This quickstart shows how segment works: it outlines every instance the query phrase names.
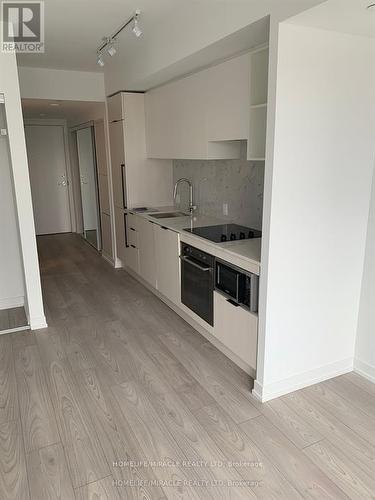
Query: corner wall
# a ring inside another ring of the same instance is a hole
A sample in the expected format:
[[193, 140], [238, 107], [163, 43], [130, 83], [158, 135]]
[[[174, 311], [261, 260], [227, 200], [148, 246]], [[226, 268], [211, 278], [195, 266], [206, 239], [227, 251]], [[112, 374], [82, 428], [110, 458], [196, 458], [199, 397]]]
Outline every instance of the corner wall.
[[41, 288], [39, 267], [34, 224], [29, 175], [23, 124], [16, 59], [14, 54], [0, 52], [0, 92], [4, 94], [8, 131], [17, 215], [23, 263], [26, 294], [25, 308], [32, 329], [47, 327], [44, 313]]
[[264, 240], [262, 251], [262, 282], [260, 304], [263, 309], [260, 325], [258, 354], [259, 364], [254, 394], [264, 401], [345, 372], [352, 370], [364, 255], [374, 155], [375, 79], [372, 71], [374, 56], [373, 40], [365, 38], [283, 23], [279, 25], [276, 91], [275, 129], [268, 146], [274, 139], [274, 148], [266, 162], [264, 225], [269, 231], [269, 241]]
[[373, 175], [372, 192], [368, 224], [365, 261], [364, 264], [360, 305], [354, 365], [354, 369], [363, 376], [375, 383], [375, 175]]

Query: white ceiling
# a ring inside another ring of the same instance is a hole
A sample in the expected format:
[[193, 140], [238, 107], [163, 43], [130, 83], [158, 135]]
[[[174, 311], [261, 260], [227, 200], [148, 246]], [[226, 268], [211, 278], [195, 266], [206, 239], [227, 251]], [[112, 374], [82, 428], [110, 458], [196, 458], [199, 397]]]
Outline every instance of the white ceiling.
[[[44, 0], [45, 8], [45, 54], [22, 54], [18, 57], [19, 65], [49, 68], [91, 71], [101, 71], [96, 62], [95, 54], [102, 37], [110, 34], [138, 8], [142, 11], [140, 19], [144, 35], [137, 41], [128, 29], [119, 36], [120, 49], [116, 59], [120, 56], [124, 63], [131, 63], [131, 72], [137, 73], [137, 80], [144, 71], [143, 65], [151, 66], [154, 60], [152, 71], [157, 70], [190, 55], [272, 13], [279, 17], [292, 15], [325, 0]], [[121, 71], [117, 66], [115, 71]]]
[[62, 119], [67, 120], [70, 125], [76, 125], [95, 119], [104, 115], [104, 102], [99, 102], [50, 100], [44, 99], [22, 99], [22, 105], [23, 115], [25, 119]]
[[375, 0], [330, 0], [314, 8], [301, 13], [287, 21], [291, 23], [345, 33], [355, 35], [375, 38], [375, 7], [367, 10], [367, 6], [375, 2]]

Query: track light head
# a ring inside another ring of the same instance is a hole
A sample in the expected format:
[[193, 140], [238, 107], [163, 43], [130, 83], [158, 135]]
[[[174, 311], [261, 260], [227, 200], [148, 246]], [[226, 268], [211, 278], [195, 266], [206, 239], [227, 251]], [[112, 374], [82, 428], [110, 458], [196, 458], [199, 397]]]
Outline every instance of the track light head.
[[115, 41], [114, 39], [110, 39], [106, 48], [107, 51], [110, 56], [112, 57], [116, 54], [117, 50], [115, 46]]
[[135, 13], [134, 18], [134, 24], [132, 30], [132, 31], [137, 38], [141, 36], [143, 33], [143, 32], [140, 27], [139, 24], [138, 18], [140, 14], [140, 12], [138, 9]]
[[100, 53], [98, 53], [97, 58], [97, 63], [100, 67], [104, 67], [104, 62], [103, 55]]

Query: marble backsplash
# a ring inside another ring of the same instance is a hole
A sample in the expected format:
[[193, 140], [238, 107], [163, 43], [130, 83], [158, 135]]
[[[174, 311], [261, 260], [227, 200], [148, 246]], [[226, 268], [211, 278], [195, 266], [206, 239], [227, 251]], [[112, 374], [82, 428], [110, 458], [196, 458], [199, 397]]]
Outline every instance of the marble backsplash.
[[[258, 162], [242, 160], [174, 160], [173, 167], [173, 174], [174, 182], [180, 178], [185, 177], [192, 181], [194, 189], [195, 202], [198, 207], [197, 211], [200, 215], [204, 215], [216, 217], [240, 224], [258, 229], [262, 229], [263, 190], [264, 186], [264, 162]], [[186, 210], [189, 198], [189, 191], [186, 183], [179, 186], [180, 199], [176, 206], [180, 209]], [[228, 216], [223, 215], [223, 206], [226, 202], [228, 206]]]

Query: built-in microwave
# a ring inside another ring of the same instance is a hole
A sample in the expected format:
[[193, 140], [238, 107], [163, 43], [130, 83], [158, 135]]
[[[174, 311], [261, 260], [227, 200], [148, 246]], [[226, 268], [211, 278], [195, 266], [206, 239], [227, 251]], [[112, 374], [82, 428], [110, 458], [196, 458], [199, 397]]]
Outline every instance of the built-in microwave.
[[259, 277], [252, 273], [243, 270], [216, 258], [215, 288], [223, 293], [238, 304], [247, 308], [252, 312], [256, 313], [258, 310], [258, 299]]

